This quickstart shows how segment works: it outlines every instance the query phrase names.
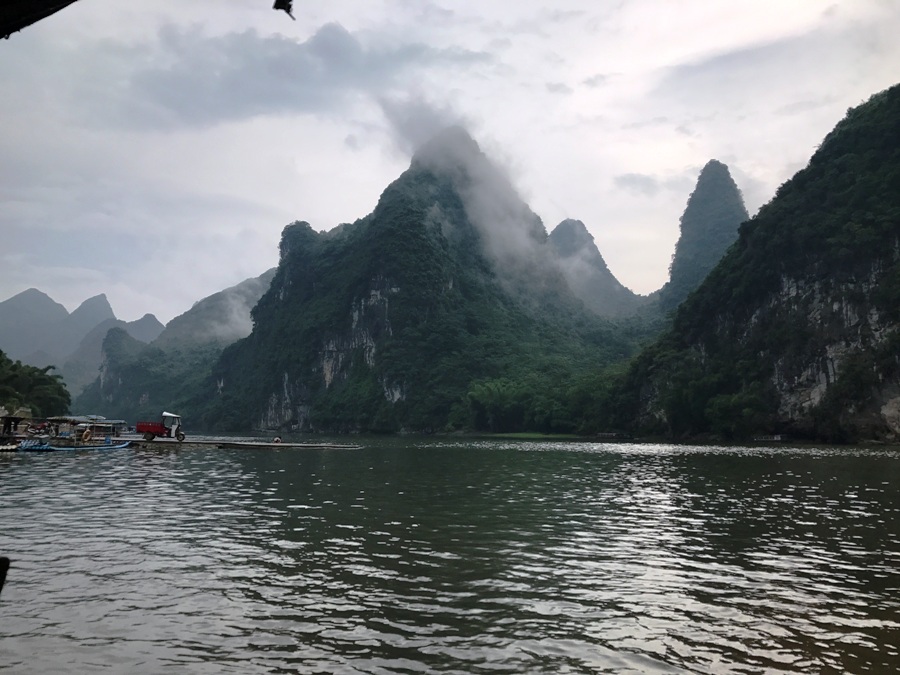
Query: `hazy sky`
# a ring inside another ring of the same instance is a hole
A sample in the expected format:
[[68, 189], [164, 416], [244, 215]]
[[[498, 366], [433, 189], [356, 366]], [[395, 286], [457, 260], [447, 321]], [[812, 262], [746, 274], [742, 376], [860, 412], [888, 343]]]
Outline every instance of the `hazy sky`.
[[584, 220], [614, 275], [634, 292], [649, 293], [664, 284], [682, 213], [701, 167], [712, 157], [728, 164], [752, 214], [800, 167], [847, 110], [900, 79], [900, 3], [893, 0], [556, 0], [456, 0], [296, 0], [293, 21], [269, 0], [82, 0], [0, 44], [0, 301], [35, 286], [72, 310], [89, 296], [106, 293], [118, 317], [131, 321], [150, 311], [165, 323], [197, 300], [275, 266], [281, 229], [298, 219], [322, 231], [369, 214], [383, 189], [408, 166], [412, 144], [441, 122], [463, 123], [488, 155], [508, 171], [517, 189], [551, 231], [564, 217]]

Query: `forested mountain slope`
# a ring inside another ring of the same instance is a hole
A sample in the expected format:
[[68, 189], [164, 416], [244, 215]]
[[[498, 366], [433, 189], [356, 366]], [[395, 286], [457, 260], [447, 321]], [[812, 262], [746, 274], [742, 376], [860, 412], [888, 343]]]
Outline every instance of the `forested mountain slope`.
[[84, 337], [76, 350], [68, 356], [60, 370], [67, 387], [74, 398], [78, 397], [86, 387], [96, 379], [102, 362], [102, 344], [109, 331], [114, 328], [122, 328], [134, 339], [147, 344], [160, 335], [164, 327], [154, 315], [147, 314], [139, 320], [128, 322], [118, 319], [106, 319], [96, 326]]
[[249, 427], [344, 431], [438, 430], [452, 427], [570, 429], [572, 423], [559, 405], [562, 390], [578, 370], [626, 357], [631, 346], [602, 321], [590, 317], [569, 289], [547, 246], [544, 226], [464, 131], [451, 128], [418, 151], [409, 169], [384, 191], [372, 215], [323, 235], [315, 232], [304, 222], [286, 227], [280, 244], [281, 261], [270, 288], [253, 311], [254, 333], [224, 351], [209, 390], [199, 398], [216, 400], [204, 415], [204, 426], [241, 429]]
[[96, 347], [100, 357], [90, 376], [90, 383], [75, 400], [74, 405], [78, 410], [103, 410], [105, 415], [134, 420], [138, 418], [155, 418], [164, 409], [183, 411], [187, 409], [225, 346], [249, 334], [252, 326], [250, 311], [268, 287], [274, 274], [274, 269], [200, 300], [191, 308], [154, 332], [154, 339], [148, 346], [131, 336], [146, 334], [147, 317], [137, 322], [103, 332], [102, 346], [90, 344], [91, 352]]
[[726, 436], [744, 436], [764, 432], [787, 432], [808, 437], [842, 440], [874, 437], [897, 438], [900, 431], [900, 96], [900, 84], [877, 95], [849, 113], [824, 140], [806, 167], [781, 187], [774, 199], [740, 229], [739, 239], [705, 281], [678, 309], [671, 330], [635, 361], [624, 384], [606, 400], [606, 415], [618, 423], [677, 436], [713, 433]]
[[669, 280], [658, 293], [659, 305], [663, 312], [669, 312], [680, 304], [706, 277], [711, 270], [717, 265], [728, 248], [737, 238], [738, 226], [749, 217], [742, 196], [726, 165], [716, 160], [710, 160], [701, 171], [695, 189], [690, 196], [679, 224], [680, 234], [671, 262]]

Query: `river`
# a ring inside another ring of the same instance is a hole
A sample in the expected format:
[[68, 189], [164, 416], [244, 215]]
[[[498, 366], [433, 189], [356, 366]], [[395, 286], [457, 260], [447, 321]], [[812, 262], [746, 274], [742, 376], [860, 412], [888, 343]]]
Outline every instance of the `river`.
[[240, 450], [151, 448], [102, 452], [0, 455], [0, 553], [13, 560], [0, 600], [0, 671], [19, 674], [78, 673], [895, 673], [900, 667], [900, 450], [888, 448], [736, 448], [663, 445], [387, 438], [363, 440], [359, 450]]

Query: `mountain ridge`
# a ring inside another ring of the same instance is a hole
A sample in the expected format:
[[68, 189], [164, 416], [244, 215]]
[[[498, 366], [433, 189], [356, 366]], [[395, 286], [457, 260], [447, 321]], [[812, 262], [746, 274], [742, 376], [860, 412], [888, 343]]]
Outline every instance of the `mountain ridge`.
[[698, 287], [737, 238], [739, 225], [749, 218], [741, 193], [725, 164], [712, 158], [702, 169], [679, 222], [679, 235], [669, 270], [669, 280], [654, 294], [663, 312], [669, 312], [679, 305], [694, 289]]
[[565, 219], [548, 235], [548, 242], [558, 258], [562, 271], [575, 295], [582, 300], [587, 308], [599, 316], [608, 317], [617, 317], [633, 315], [647, 300], [622, 285], [609, 269], [592, 236], [582, 221], [575, 219]]
[[[371, 214], [343, 227], [338, 235], [317, 234], [305, 221], [287, 226], [282, 234], [279, 265], [271, 286], [253, 310], [254, 332], [225, 350], [203, 398], [217, 403], [205, 413], [206, 425], [227, 427], [235, 420], [262, 428], [346, 431], [437, 430], [470, 423], [496, 429], [522, 423], [544, 403], [518, 401], [507, 411], [496, 399], [496, 391], [514, 398], [523, 390], [521, 383], [550, 366], [570, 372], [576, 360], [594, 364], [610, 360], [610, 351], [622, 355], [630, 349], [601, 322], [588, 317], [552, 259], [543, 224], [464, 130], [456, 128], [437, 135], [414, 155], [409, 168], [386, 187]], [[572, 424], [542, 411], [544, 426], [554, 428]]]
[[671, 329], [636, 360], [614, 398], [620, 410], [619, 423], [672, 436], [716, 435], [742, 438], [754, 433], [787, 433], [820, 440], [847, 441], [869, 438], [896, 439], [900, 436], [900, 85], [896, 85], [850, 111], [825, 138], [806, 166], [780, 187], [774, 198], [740, 228], [738, 239], [697, 290], [677, 309]]

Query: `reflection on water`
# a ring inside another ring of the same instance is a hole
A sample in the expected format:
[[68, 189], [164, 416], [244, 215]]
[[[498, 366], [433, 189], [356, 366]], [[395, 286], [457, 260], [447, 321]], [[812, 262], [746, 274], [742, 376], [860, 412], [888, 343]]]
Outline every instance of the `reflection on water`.
[[14, 559], [0, 603], [0, 670], [18, 673], [83, 672], [191, 672], [461, 673], [894, 672], [900, 669], [900, 453], [888, 450], [742, 449], [600, 444], [467, 442], [375, 439], [362, 450], [247, 451], [146, 449], [103, 453], [0, 456], [0, 553]]

